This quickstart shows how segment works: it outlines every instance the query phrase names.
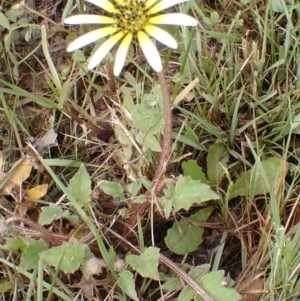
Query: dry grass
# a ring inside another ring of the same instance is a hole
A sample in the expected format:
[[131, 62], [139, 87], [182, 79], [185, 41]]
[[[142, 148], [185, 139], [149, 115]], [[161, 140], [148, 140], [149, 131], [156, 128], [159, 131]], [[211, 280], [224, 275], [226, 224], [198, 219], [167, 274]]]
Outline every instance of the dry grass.
[[[225, 270], [235, 282], [236, 290], [243, 295], [243, 300], [298, 300], [299, 206], [299, 128], [299, 72], [298, 63], [300, 52], [298, 40], [299, 14], [297, 4], [286, 3], [282, 10], [275, 11], [277, 1], [249, 1], [244, 5], [239, 1], [193, 1], [190, 12], [200, 20], [197, 30], [178, 29], [173, 32], [180, 42], [178, 52], [161, 48], [170, 95], [174, 99], [184, 90], [185, 95], [173, 107], [173, 148], [167, 171], [168, 178], [175, 178], [182, 174], [182, 161], [195, 159], [206, 175], [210, 172], [207, 159], [211, 147], [218, 142], [225, 147], [224, 155], [228, 156], [219, 179], [209, 184], [220, 197], [219, 201], [212, 201], [207, 204], [215, 207], [214, 212], [205, 223], [204, 241], [195, 252], [181, 256], [172, 253], [165, 244], [164, 237], [174, 222], [195, 212], [198, 207], [175, 213], [168, 219], [163, 218], [155, 208], [149, 213], [149, 221], [140, 224], [134, 235], [121, 240], [120, 235], [126, 227], [132, 201], [140, 195], [131, 196], [131, 184], [138, 179], [144, 181], [140, 194], [150, 185], [159, 157], [158, 153], [145, 148], [135, 139], [136, 129], [130, 118], [132, 105], [143, 102], [154, 86], [156, 77], [147, 66], [140, 49], [134, 44], [124, 71], [120, 77], [114, 78], [111, 74], [112, 55], [94, 72], [86, 72], [85, 61], [93, 47], [71, 54], [66, 52], [66, 46], [76, 33], [90, 30], [90, 26], [65, 28], [62, 24], [63, 14], [70, 9], [68, 1], [28, 1], [27, 8], [10, 25], [10, 29], [0, 28], [0, 33], [4, 38], [0, 45], [0, 149], [4, 158], [3, 171], [7, 172], [12, 165], [26, 154], [33, 157], [36, 167], [18, 191], [12, 188], [9, 194], [0, 196], [0, 211], [3, 219], [20, 214], [37, 223], [42, 207], [54, 203], [74, 213], [73, 203], [62, 189], [76, 173], [81, 161], [85, 164], [92, 183], [91, 205], [81, 213], [90, 219], [91, 225], [84, 222], [80, 227], [65, 219], [53, 223], [50, 228], [54, 241], [61, 243], [73, 230], [79, 232], [78, 239], [89, 246], [93, 253], [100, 257], [99, 240], [91, 235], [91, 229], [100, 229], [104, 247], [113, 249], [123, 259], [128, 249], [127, 243], [151, 246], [153, 240], [162, 253], [185, 270], [209, 262], [214, 270]], [[2, 300], [26, 300], [29, 293], [36, 301], [42, 296], [49, 296], [47, 300], [79, 300], [90, 283], [78, 284], [82, 275], [80, 271], [67, 275], [48, 268], [43, 280], [34, 281], [36, 270], [29, 276], [12, 266], [19, 266], [19, 253], [23, 245], [11, 247], [8, 243], [10, 238], [45, 237], [35, 228], [21, 224], [14, 228], [14, 233], [1, 233], [2, 282], [8, 286], [0, 291]], [[179, 292], [162, 294], [157, 283], [136, 275], [136, 289], [141, 300], [175, 300]], [[94, 297], [125, 300], [109, 270], [92, 284], [98, 288]], [[252, 170], [255, 165], [262, 180], [270, 183], [264, 193], [255, 194], [255, 189], [242, 172]], [[272, 157], [280, 158], [283, 165], [280, 175], [272, 182], [261, 162]], [[98, 185], [99, 181], [112, 181], [120, 183], [125, 192], [125, 201], [107, 194]], [[25, 196], [27, 190], [39, 184], [48, 184], [47, 195], [37, 201]], [[41, 289], [43, 281], [55, 280], [53, 294], [32, 293], [32, 286]], [[232, 186], [243, 176], [246, 194], [230, 198]], [[49, 53], [54, 69], [50, 68], [42, 46], [41, 25], [45, 25]], [[56, 143], [39, 142], [51, 128], [57, 133]], [[27, 142], [30, 138], [43, 159], [42, 165]], [[1, 3], [3, 15], [7, 15], [12, 6], [8, 0]], [[78, 6], [72, 13], [83, 10], [83, 2], [78, 1]], [[29, 25], [19, 25], [20, 18], [27, 18]], [[86, 12], [98, 12], [88, 5]], [[214, 20], [213, 12], [219, 14], [219, 20]], [[196, 77], [200, 81], [189, 87]], [[25, 40], [31, 31], [30, 41]], [[58, 294], [58, 290], [64, 292], [64, 296]], [[10, 44], [7, 37], [14, 39]], [[56, 177], [51, 176], [50, 168]]]

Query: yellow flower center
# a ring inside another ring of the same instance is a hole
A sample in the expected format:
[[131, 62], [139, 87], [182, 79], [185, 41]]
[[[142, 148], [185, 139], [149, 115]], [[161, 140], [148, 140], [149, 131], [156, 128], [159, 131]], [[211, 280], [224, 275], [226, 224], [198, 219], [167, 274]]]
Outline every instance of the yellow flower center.
[[117, 20], [117, 27], [121, 30], [127, 33], [128, 32], [135, 33], [140, 30], [144, 28], [147, 23], [148, 17], [147, 10], [143, 1], [133, 0], [116, 0], [115, 8], [119, 11], [114, 14], [114, 18]]

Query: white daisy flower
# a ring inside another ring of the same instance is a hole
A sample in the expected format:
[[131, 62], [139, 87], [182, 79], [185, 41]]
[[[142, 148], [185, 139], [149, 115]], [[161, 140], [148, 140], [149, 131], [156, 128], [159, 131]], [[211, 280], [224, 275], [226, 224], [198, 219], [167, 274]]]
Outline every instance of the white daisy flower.
[[68, 46], [67, 51], [70, 52], [85, 46], [106, 36], [110, 36], [96, 51], [91, 57], [89, 61], [88, 68], [93, 69], [101, 62], [114, 45], [121, 41], [115, 57], [114, 74], [119, 75], [123, 67], [131, 41], [136, 37], [146, 58], [153, 69], [157, 72], [162, 71], [162, 63], [158, 51], [149, 37], [152, 37], [171, 48], [177, 49], [177, 41], [168, 33], [156, 25], [175, 25], [196, 26], [198, 22], [193, 17], [179, 13], [158, 14], [162, 11], [177, 4], [186, 2], [189, 0], [92, 0], [85, 0], [101, 8], [107, 12], [106, 16], [100, 15], [91, 15], [89, 14], [72, 16], [65, 19], [63, 23], [70, 24], [105, 24], [105, 26], [87, 33], [76, 39]]

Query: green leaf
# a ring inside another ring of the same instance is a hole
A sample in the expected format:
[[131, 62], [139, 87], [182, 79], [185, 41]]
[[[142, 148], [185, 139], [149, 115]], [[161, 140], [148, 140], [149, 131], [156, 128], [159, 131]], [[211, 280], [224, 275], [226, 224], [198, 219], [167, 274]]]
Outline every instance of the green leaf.
[[132, 201], [135, 203], [141, 204], [146, 202], [147, 201], [147, 197], [144, 195], [139, 195], [134, 198], [132, 198]]
[[137, 142], [145, 147], [150, 149], [155, 152], [161, 152], [161, 147], [158, 141], [154, 135], [149, 133], [150, 134], [144, 134], [143, 132], [139, 131], [136, 136], [136, 140]]
[[0, 291], [1, 295], [3, 293], [12, 291], [13, 289], [12, 281], [8, 280], [9, 281], [3, 281], [6, 280], [2, 278], [1, 280], [0, 287]]
[[208, 218], [215, 209], [215, 208], [211, 206], [200, 210], [194, 214], [189, 217], [188, 216], [188, 220], [195, 221], [199, 223], [203, 223], [207, 221]]
[[172, 227], [167, 231], [167, 235], [165, 239], [166, 244], [171, 251], [177, 254], [181, 255], [189, 253], [195, 251], [202, 242], [203, 240], [203, 235], [204, 229], [196, 224], [198, 223], [202, 223], [207, 221], [207, 219], [214, 210], [214, 207], [207, 207], [207, 208], [200, 210], [196, 213], [188, 218], [183, 218], [178, 222], [174, 223]]
[[274, 12], [279, 13], [283, 13], [285, 10], [281, 0], [271, 0], [271, 6]]
[[112, 196], [115, 197], [120, 197], [121, 200], [124, 200], [125, 198], [122, 187], [119, 183], [102, 180], [98, 182], [99, 187], [107, 194]]
[[241, 299], [241, 296], [237, 293], [235, 289], [226, 286], [222, 286], [222, 283], [225, 279], [224, 275], [224, 271], [220, 270], [221, 271], [217, 271], [211, 272], [203, 276], [200, 281], [200, 284], [207, 293], [216, 301], [237, 301]]
[[164, 209], [165, 217], [167, 219], [169, 218], [173, 207], [172, 198], [174, 196], [175, 192], [175, 185], [172, 183], [167, 183], [164, 189], [163, 188], [164, 196], [158, 199], [161, 205]]
[[109, 256], [111, 260], [112, 261], [116, 261], [118, 258], [118, 256], [113, 247], [111, 246], [108, 252]]
[[135, 282], [133, 278], [133, 274], [129, 271], [125, 270], [123, 270], [120, 275], [118, 280], [118, 284], [119, 286], [123, 291], [126, 294], [132, 299], [136, 301], [139, 301], [135, 288]]
[[20, 267], [24, 269], [25, 270], [33, 269], [37, 267], [37, 265], [40, 255], [40, 253], [48, 249], [48, 247], [45, 241], [41, 240], [31, 240], [30, 245], [26, 247], [22, 253], [20, 264]]
[[220, 20], [219, 14], [215, 11], [210, 14], [210, 19], [214, 24], [219, 22]]
[[63, 211], [60, 206], [56, 205], [57, 204], [50, 203], [49, 206], [42, 207], [42, 211], [39, 217], [39, 223], [42, 225], [48, 225], [52, 223], [53, 221], [61, 218], [63, 214]]
[[22, 18], [18, 20], [17, 24], [18, 26], [27, 27], [29, 24], [29, 20], [26, 18]]
[[153, 187], [153, 183], [148, 179], [144, 176], [140, 176], [140, 178], [139, 178], [144, 186], [147, 190], [151, 190]]
[[291, 127], [290, 127], [292, 131], [292, 133], [299, 134], [300, 134], [300, 114], [297, 114], [297, 115], [293, 117], [293, 120], [291, 124]]
[[8, 20], [4, 14], [0, 12], [0, 26], [1, 26], [7, 29], [10, 29], [10, 24]]
[[135, 109], [135, 104], [132, 96], [130, 92], [124, 91], [123, 94], [124, 94], [123, 99], [123, 107], [129, 111], [130, 112], [134, 111]]
[[63, 218], [67, 220], [73, 225], [79, 225], [80, 223], [80, 219], [78, 215], [76, 214], [69, 214], [71, 213], [67, 210], [64, 210], [62, 217]]
[[135, 108], [136, 110], [132, 112], [132, 118], [135, 126], [140, 130], [145, 133], [151, 134], [154, 135], [160, 133], [162, 129], [164, 124], [163, 113], [161, 108], [156, 104], [151, 103], [151, 101], [155, 102], [157, 100], [150, 98], [147, 104], [146, 100], [142, 103], [141, 104], [137, 104]]
[[181, 291], [179, 297], [178, 296], [178, 301], [189, 301], [194, 299], [195, 295], [195, 291], [189, 286], [185, 286]]
[[13, 23], [15, 23], [17, 21], [18, 15], [15, 10], [10, 10], [7, 12], [7, 16], [9, 20]]
[[160, 288], [165, 291], [169, 291], [181, 289], [183, 285], [182, 286], [182, 281], [177, 277], [173, 277], [175, 278], [172, 278], [163, 283]]
[[211, 145], [208, 151], [207, 160], [207, 174], [209, 179], [212, 184], [214, 184], [218, 185], [220, 182], [225, 173], [224, 168], [223, 170], [222, 165], [226, 167], [229, 159], [229, 155], [227, 150], [223, 143], [217, 143], [212, 145]]
[[203, 21], [207, 24], [209, 25], [213, 25], [213, 24], [210, 19], [211, 18], [205, 17], [203, 17]]
[[196, 160], [189, 160], [182, 163], [182, 167], [184, 175], [185, 176], [191, 176], [192, 179], [201, 181], [203, 183], [207, 183], [207, 180], [205, 175], [201, 168], [198, 164]]
[[144, 139], [144, 143], [140, 143], [142, 144], [147, 148], [148, 148], [155, 152], [161, 152], [161, 147], [157, 139], [154, 135], [150, 134], [146, 134]]
[[21, 251], [25, 249], [27, 246], [23, 239], [15, 238], [17, 239], [8, 239], [7, 242], [8, 249], [12, 251], [17, 251], [21, 250]]
[[60, 206], [59, 206], [55, 204], [51, 203], [47, 206], [42, 207], [42, 211], [39, 217], [39, 223], [42, 225], [47, 225], [51, 224], [54, 220], [57, 220], [63, 218], [67, 220], [74, 225], [78, 225], [79, 223], [79, 217], [73, 213], [72, 216], [68, 210], [62, 210]]
[[187, 210], [195, 203], [199, 204], [206, 201], [219, 199], [219, 196], [213, 191], [211, 189], [209, 185], [199, 182], [201, 181], [192, 180], [191, 177], [184, 177], [180, 175], [177, 182], [175, 186], [175, 193], [172, 199], [173, 205], [176, 211], [183, 209]]
[[130, 146], [132, 145], [132, 141], [129, 138], [128, 134], [126, 134], [124, 130], [119, 126], [115, 126], [114, 128], [115, 134], [118, 140], [122, 145], [126, 145]]
[[178, 223], [174, 223], [172, 227], [168, 230], [167, 235], [165, 239], [166, 244], [170, 250], [177, 254], [184, 254], [192, 252], [196, 250], [203, 240], [203, 235], [204, 229], [196, 224], [198, 223], [202, 223], [206, 222], [208, 218], [215, 209], [212, 207], [207, 207], [203, 209], [192, 215], [189, 218], [181, 219]]
[[41, 253], [40, 255], [43, 259], [46, 262], [57, 269], [60, 268], [63, 272], [68, 273], [72, 273], [76, 271], [79, 267], [83, 259], [85, 254], [85, 247], [76, 241], [72, 243], [63, 243], [61, 246], [55, 247]]
[[83, 51], [81, 50], [75, 50], [72, 57], [73, 57], [74, 61], [78, 62], [76, 63], [81, 63], [86, 61], [86, 58]]
[[31, 27], [30, 25], [25, 35], [25, 39], [27, 42], [31, 40], [32, 33], [33, 33], [38, 31], [40, 27], [38, 26], [31, 25]]
[[[161, 197], [160, 199], [159, 197], [159, 202], [163, 208], [164, 210], [164, 214], [166, 219], [169, 219], [173, 207], [172, 202], [168, 197]], [[169, 191], [165, 188], [164, 191], [164, 193]]]
[[83, 205], [87, 205], [91, 200], [91, 192], [92, 194], [91, 185], [91, 180], [89, 175], [84, 164], [82, 163], [78, 171], [73, 177], [70, 181], [69, 186], [70, 190], [72, 191], [74, 196], [78, 201], [80, 203]]
[[[250, 198], [260, 194], [265, 194], [269, 192], [267, 188], [259, 166], [257, 163], [252, 169], [242, 174], [238, 180], [234, 183], [231, 189], [230, 195], [230, 199], [239, 196], [244, 196], [248, 194]], [[273, 157], [260, 162], [261, 167], [266, 175], [267, 180], [272, 189], [276, 190], [278, 186], [283, 180], [285, 176], [286, 172], [286, 162], [282, 159], [277, 157]]]
[[203, 240], [203, 234], [204, 230], [202, 227], [198, 227], [193, 225], [186, 220], [182, 218], [180, 221], [173, 224], [172, 228], [168, 229], [165, 239], [166, 244], [169, 249], [173, 252], [180, 255], [189, 253], [195, 251], [199, 245]]
[[12, 43], [13, 43], [17, 40], [19, 39], [19, 34], [17, 30], [13, 29], [11, 29], [8, 34], [4, 37], [5, 47], [5, 48], [8, 52], [10, 48]]
[[133, 87], [135, 88], [137, 86], [137, 82], [134, 76], [129, 72], [125, 72], [124, 76], [127, 82], [128, 83]]
[[142, 186], [142, 183], [140, 179], [137, 179], [137, 181], [130, 184], [129, 187], [129, 192], [133, 197], [137, 195], [140, 190]]
[[173, 252], [180, 255], [186, 254], [195, 251], [199, 245], [203, 240], [203, 234], [204, 230], [202, 227], [198, 227], [193, 225], [184, 219], [182, 219], [178, 222], [173, 224], [172, 228], [167, 231], [167, 236], [165, 237], [165, 241], [168, 248]]
[[191, 269], [188, 274], [191, 277], [198, 282], [199, 282], [202, 277], [207, 274], [210, 270], [211, 265], [209, 264], [203, 264], [192, 268]]
[[150, 278], [151, 279], [158, 280], [158, 273], [159, 253], [159, 249], [154, 247], [149, 247], [140, 255], [127, 255], [126, 258], [126, 262], [137, 272], [144, 277]]

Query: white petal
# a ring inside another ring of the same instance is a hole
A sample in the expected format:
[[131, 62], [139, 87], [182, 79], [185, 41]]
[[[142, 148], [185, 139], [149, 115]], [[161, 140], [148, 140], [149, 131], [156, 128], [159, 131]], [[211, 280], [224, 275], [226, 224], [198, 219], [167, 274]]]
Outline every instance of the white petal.
[[115, 19], [109, 17], [97, 15], [86, 14], [84, 15], [76, 15], [69, 17], [67, 17], [64, 21], [65, 24], [74, 24], [72, 25], [79, 24], [112, 24], [116, 23]]
[[120, 32], [112, 36], [101, 45], [92, 56], [90, 60], [88, 65], [88, 69], [92, 69], [96, 67], [103, 59], [111, 49], [124, 35], [124, 33], [122, 32]]
[[132, 40], [133, 35], [131, 34], [133, 33], [128, 33], [121, 43], [117, 51], [115, 59], [114, 70], [114, 75], [117, 76], [119, 75], [124, 65], [125, 60], [127, 55], [128, 49]]
[[198, 21], [194, 18], [188, 15], [183, 14], [179, 13], [169, 13], [171, 14], [166, 14], [160, 15], [150, 18], [149, 17], [149, 22], [153, 24], [170, 25], [177, 25], [192, 26], [196, 26], [198, 23]]
[[162, 64], [160, 56], [155, 46], [148, 36], [142, 31], [138, 31], [137, 35], [139, 43], [146, 58], [151, 66], [156, 72], [160, 72], [162, 69]]
[[162, 29], [156, 26], [147, 24], [144, 28], [144, 29], [149, 35], [153, 37], [160, 42], [169, 47], [172, 48], [176, 49], [177, 47], [178, 46], [176, 41], [169, 33]]
[[113, 13], [117, 12], [116, 8], [115, 7], [112, 3], [107, 0], [86, 0], [86, 1], [91, 3], [111, 13]]
[[83, 47], [104, 37], [117, 31], [117, 28], [113, 27], [104, 27], [106, 28], [101, 28], [90, 32], [83, 35], [71, 42], [67, 49], [68, 52], [71, 52], [75, 50]]
[[189, 0], [163, 0], [153, 6], [149, 11], [150, 14], [153, 14], [166, 9], [180, 3], [186, 2]]

